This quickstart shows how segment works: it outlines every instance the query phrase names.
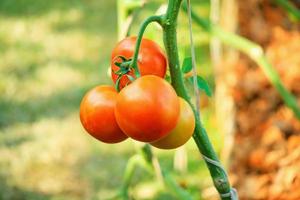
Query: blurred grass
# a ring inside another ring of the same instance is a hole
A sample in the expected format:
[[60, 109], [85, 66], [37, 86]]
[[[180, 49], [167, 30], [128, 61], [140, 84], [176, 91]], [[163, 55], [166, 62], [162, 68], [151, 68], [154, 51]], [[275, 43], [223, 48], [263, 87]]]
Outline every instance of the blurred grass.
[[[109, 65], [110, 52], [117, 40], [116, 8], [115, 1], [95, 0], [52, 0], [51, 2], [42, 0], [0, 0], [0, 7], [0, 168], [0, 199], [6, 200], [33, 199], [104, 199], [114, 194], [120, 186], [126, 162], [135, 151], [130, 140], [118, 145], [111, 145], [101, 144], [86, 134], [80, 124], [78, 116], [78, 107], [83, 94], [91, 87], [98, 84], [112, 84], [106, 73]], [[189, 171], [182, 175], [174, 172], [174, 177], [180, 182], [184, 182], [195, 198], [199, 200], [201, 187], [211, 184], [207, 171], [194, 144], [191, 140], [187, 146], [189, 158]], [[175, 199], [171, 194], [158, 186], [154, 178], [138, 168], [137, 175], [133, 181], [134, 188], [131, 192], [140, 199]], [[208, 37], [195, 28], [196, 36], [198, 63], [204, 76], [211, 77], [210, 64], [208, 57]], [[182, 58], [189, 53], [189, 46], [187, 38], [187, 20], [182, 13], [179, 27], [180, 53]], [[205, 109], [203, 113], [204, 122], [208, 127], [215, 145], [219, 150], [220, 142], [216, 129], [214, 117], [211, 109]], [[172, 170], [172, 159], [174, 151], [165, 151], [155, 150], [164, 168]], [[137, 21], [137, 25], [147, 15], [154, 12], [160, 3], [155, 1], [147, 6]], [[160, 37], [158, 27], [151, 26], [147, 32], [147, 37], [154, 38]], [[203, 1], [207, 3], [196, 4], [199, 11], [204, 15], [208, 14], [208, 1]], [[133, 33], [136, 33], [138, 26], [133, 26]]]

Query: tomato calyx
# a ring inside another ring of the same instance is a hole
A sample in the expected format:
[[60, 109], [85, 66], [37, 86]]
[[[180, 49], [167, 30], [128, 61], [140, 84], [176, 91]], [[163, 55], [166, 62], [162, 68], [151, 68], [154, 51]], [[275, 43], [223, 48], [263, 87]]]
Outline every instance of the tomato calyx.
[[[113, 60], [117, 60], [117, 59], [121, 60], [121, 62], [115, 61], [114, 64], [120, 68], [116, 71], [114, 71], [112, 72], [118, 76], [118, 77], [116, 81], [116, 90], [119, 91], [120, 91], [120, 82], [121, 78], [125, 75], [131, 82], [135, 80], [135, 77], [134, 77], [128, 73], [132, 71], [133, 71], [132, 62], [132, 58], [128, 59], [123, 56], [118, 56]], [[127, 85], [129, 84], [128, 82]]]
[[[119, 75], [123, 75], [127, 73], [131, 70], [132, 67], [131, 66], [132, 59], [128, 59], [123, 56], [118, 56], [113, 60], [115, 60], [114, 64], [119, 67], [119, 70], [115, 71], [113, 71], [114, 74]], [[121, 59], [121, 62], [115, 61], [119, 59], [120, 59]]]

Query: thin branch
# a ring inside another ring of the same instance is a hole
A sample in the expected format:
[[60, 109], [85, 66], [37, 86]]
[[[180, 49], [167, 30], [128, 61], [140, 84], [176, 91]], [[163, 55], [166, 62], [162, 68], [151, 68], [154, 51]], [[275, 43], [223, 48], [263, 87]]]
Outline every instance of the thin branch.
[[161, 168], [158, 160], [154, 155], [151, 147], [149, 144], [145, 144], [143, 147], [138, 149], [139, 150], [139, 154], [137, 154], [131, 157], [128, 162], [126, 166], [123, 182], [123, 184], [121, 188], [121, 190], [117, 196], [121, 197], [126, 200], [129, 199], [128, 190], [135, 171], [138, 166], [142, 167], [142, 168], [147, 170], [147, 172], [153, 174], [153, 170], [158, 177], [158, 178], [166, 187], [169, 191], [178, 197], [178, 199], [185, 200], [192, 200], [192, 198], [189, 193], [179, 186], [178, 184], [169, 173]]
[[161, 24], [162, 22], [162, 16], [150, 16], [144, 21], [140, 27], [136, 42], [135, 49], [132, 61], [132, 66], [134, 69], [137, 76], [138, 78], [140, 75], [140, 74], [137, 63], [138, 61], [138, 56], [141, 43], [143, 35], [148, 25], [153, 22], [158, 22], [156, 23]]
[[284, 9], [292, 16], [298, 21], [300, 20], [300, 10], [291, 3], [290, 1], [286, 0], [275, 0], [276, 3]]

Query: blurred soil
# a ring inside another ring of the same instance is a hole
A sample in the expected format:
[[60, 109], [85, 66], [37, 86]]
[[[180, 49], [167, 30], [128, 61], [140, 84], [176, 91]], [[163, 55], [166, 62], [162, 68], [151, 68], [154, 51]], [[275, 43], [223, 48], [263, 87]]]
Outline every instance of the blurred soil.
[[[252, 61], [247, 56], [240, 54], [238, 62], [228, 74], [232, 79], [231, 84], [231, 91], [236, 107], [236, 122], [235, 144], [232, 156], [231, 173], [232, 182], [238, 190], [240, 199], [265, 199], [300, 200], [300, 121], [297, 120], [290, 109], [285, 106], [282, 99], [279, 94], [269, 82], [261, 69]], [[238, 1], [239, 11], [238, 21], [240, 34], [263, 46], [268, 58], [279, 74], [285, 86], [297, 97], [299, 107], [300, 104], [300, 24], [290, 19], [285, 10], [279, 7], [272, 1], [257, 0], [243, 1]]]

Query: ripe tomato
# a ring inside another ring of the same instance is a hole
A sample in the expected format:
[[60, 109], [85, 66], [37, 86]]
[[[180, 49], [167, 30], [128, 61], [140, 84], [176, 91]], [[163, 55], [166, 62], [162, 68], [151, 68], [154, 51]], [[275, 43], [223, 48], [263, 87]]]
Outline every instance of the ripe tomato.
[[179, 119], [176, 126], [168, 135], [157, 141], [151, 143], [151, 145], [161, 149], [173, 149], [183, 145], [184, 144], [190, 139], [193, 134], [195, 126], [195, 120], [193, 111], [190, 105], [183, 99], [179, 97], [180, 103], [180, 114]]
[[114, 112], [116, 100], [118, 94], [115, 89], [111, 86], [107, 86], [103, 85], [104, 86], [97, 86], [89, 91], [82, 100], [80, 107], [80, 119], [83, 126], [88, 133], [97, 139], [103, 142], [108, 143], [115, 143], [120, 142], [126, 139], [127, 137], [121, 130], [118, 125], [115, 118]]
[[133, 139], [144, 142], [152, 142], [165, 136], [176, 126], [180, 109], [179, 100], [175, 91], [169, 83], [160, 77], [152, 75], [147, 75], [139, 78], [122, 90], [118, 96], [115, 111], [116, 120], [123, 132]]
[[[142, 76], [145, 75], [155, 75], [164, 78], [166, 72], [167, 62], [166, 57], [162, 49], [154, 42], [148, 39], [143, 38], [141, 42], [138, 58], [138, 67]], [[127, 37], [118, 43], [112, 52], [111, 59], [111, 68], [112, 72], [111, 75], [115, 84], [118, 77], [114, 72], [118, 71], [120, 68], [114, 64], [116, 61], [120, 61], [119, 59], [115, 59], [119, 56], [124, 56], [127, 60], [132, 58], [135, 50], [135, 46], [137, 38], [135, 37]], [[127, 76], [123, 76], [120, 81], [120, 88], [125, 87], [130, 81]], [[128, 74], [134, 77], [134, 71], [130, 71]]]

